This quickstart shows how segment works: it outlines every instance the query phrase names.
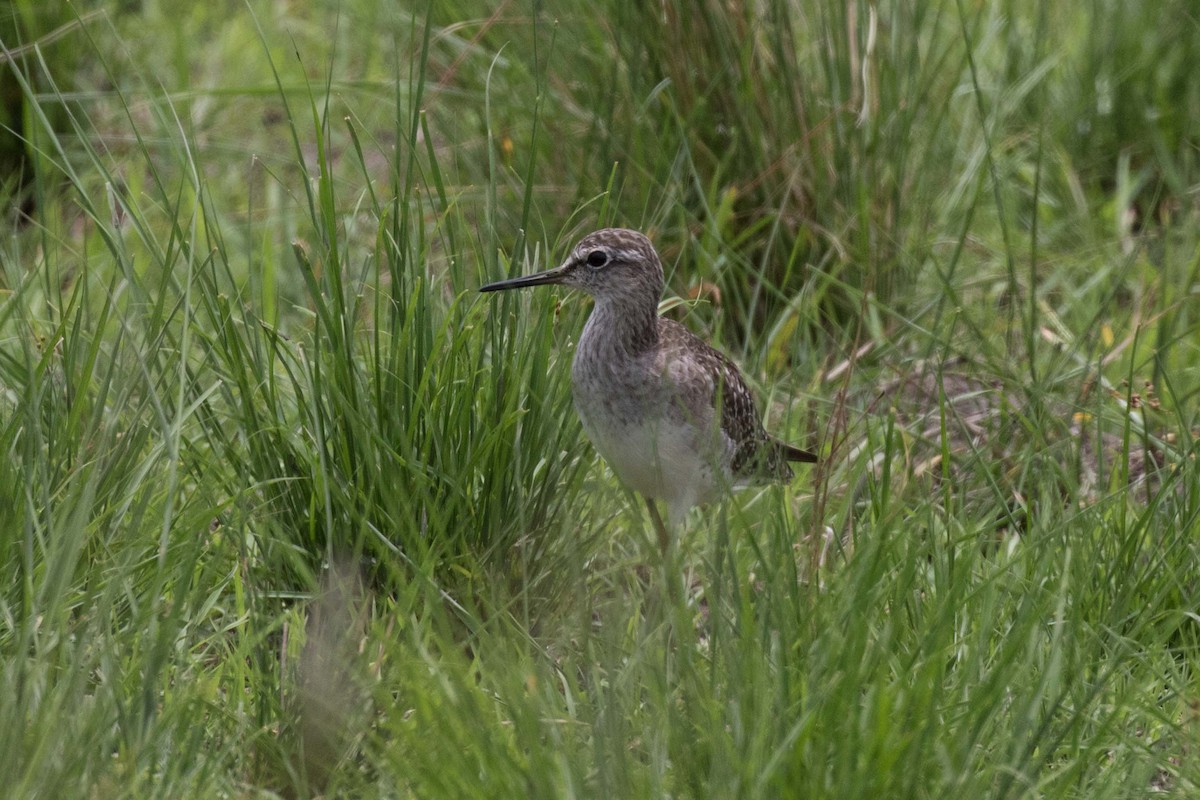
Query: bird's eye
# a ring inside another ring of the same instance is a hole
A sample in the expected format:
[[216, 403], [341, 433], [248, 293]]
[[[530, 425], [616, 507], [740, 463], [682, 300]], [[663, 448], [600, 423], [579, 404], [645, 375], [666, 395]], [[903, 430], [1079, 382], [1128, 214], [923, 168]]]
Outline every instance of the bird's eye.
[[590, 252], [587, 257], [586, 262], [590, 267], [597, 268], [604, 266], [609, 260], [607, 253], [603, 250], [598, 249]]

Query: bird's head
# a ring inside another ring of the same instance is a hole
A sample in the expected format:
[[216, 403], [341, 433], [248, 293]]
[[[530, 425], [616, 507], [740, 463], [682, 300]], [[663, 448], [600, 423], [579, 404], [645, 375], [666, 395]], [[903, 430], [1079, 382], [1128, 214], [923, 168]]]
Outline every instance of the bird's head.
[[656, 306], [663, 290], [664, 278], [660, 260], [650, 240], [644, 235], [633, 230], [609, 228], [596, 231], [580, 240], [560, 266], [539, 273], [488, 284], [480, 288], [481, 293], [548, 284], [559, 284], [582, 290], [600, 301], [620, 301], [627, 298], [636, 301], [651, 297]]

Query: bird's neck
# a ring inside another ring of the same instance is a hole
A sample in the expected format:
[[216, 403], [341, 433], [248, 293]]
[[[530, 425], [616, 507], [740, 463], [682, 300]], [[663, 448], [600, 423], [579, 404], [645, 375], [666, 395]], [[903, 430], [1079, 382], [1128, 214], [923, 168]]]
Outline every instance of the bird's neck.
[[597, 298], [593, 309], [579, 341], [578, 352], [581, 357], [602, 357], [609, 360], [619, 356], [630, 357], [646, 352], [658, 344], [659, 336], [657, 302], [654, 298], [646, 302], [630, 303], [624, 298]]

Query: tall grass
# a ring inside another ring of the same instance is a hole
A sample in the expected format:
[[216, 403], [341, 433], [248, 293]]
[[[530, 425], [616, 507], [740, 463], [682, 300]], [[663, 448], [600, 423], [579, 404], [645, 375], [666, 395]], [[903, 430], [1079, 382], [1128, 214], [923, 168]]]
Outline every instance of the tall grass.
[[[0, 562], [14, 578], [0, 592], [0, 770], [11, 797], [626, 796], [1111, 798], [1194, 795], [1197, 531], [1196, 404], [1196, 82], [1187, 58], [1200, 31], [1175, 2], [1179, 28], [1036, 3], [889, 5], [773, 1], [755, 6], [601, 5], [548, 12], [462, 3], [399, 10], [378, 2], [170, 13], [154, 4], [82, 19], [75, 36], [86, 65], [64, 78], [35, 46], [8, 65], [31, 114], [37, 211], [0, 242]], [[638, 509], [583, 440], [568, 397], [568, 360], [588, 303], [550, 290], [485, 300], [473, 292], [482, 281], [549, 266], [579, 232], [612, 223], [650, 230], [678, 295], [663, 307], [740, 357], [780, 435], [820, 447], [824, 462], [788, 488], [748, 493], [692, 516], [677, 559], [662, 563]]]

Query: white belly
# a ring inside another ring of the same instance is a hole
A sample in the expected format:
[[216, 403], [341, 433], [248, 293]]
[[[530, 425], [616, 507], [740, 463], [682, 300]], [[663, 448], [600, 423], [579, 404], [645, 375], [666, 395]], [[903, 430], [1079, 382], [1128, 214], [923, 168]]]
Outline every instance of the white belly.
[[684, 510], [694, 505], [710, 502], [719, 494], [722, 481], [713, 466], [712, 453], [707, 457], [696, 448], [696, 429], [689, 426], [676, 426], [660, 420], [655, 424], [600, 426], [589, 424], [589, 419], [583, 418], [585, 431], [597, 449], [623, 484], [647, 497], [664, 501], [674, 509]]

